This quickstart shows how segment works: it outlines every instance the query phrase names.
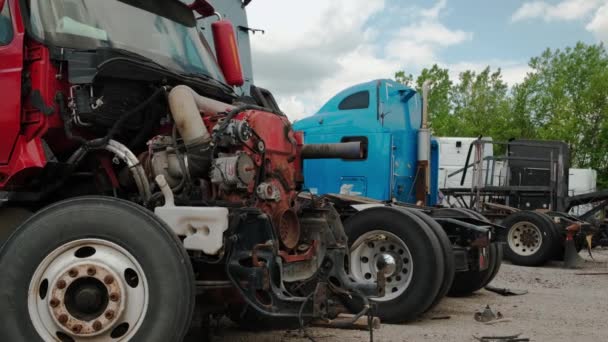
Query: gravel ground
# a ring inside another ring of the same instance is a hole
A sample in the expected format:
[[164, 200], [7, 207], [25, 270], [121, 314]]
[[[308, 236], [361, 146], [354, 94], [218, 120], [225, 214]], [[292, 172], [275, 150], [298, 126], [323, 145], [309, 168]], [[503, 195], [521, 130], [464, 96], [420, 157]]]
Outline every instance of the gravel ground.
[[[593, 250], [593, 260], [584, 251], [580, 254], [586, 261], [583, 268], [575, 270], [562, 269], [559, 262], [538, 268], [521, 267], [508, 264], [504, 264], [492, 285], [499, 287], [528, 290], [528, 294], [520, 296], [506, 297], [484, 290], [468, 298], [446, 298], [433, 310], [420, 320], [412, 323], [400, 325], [384, 325], [375, 332], [375, 341], [476, 341], [472, 336], [505, 335], [522, 334], [521, 337], [528, 337], [532, 341], [606, 341], [608, 337], [608, 275], [576, 275], [583, 272], [608, 272], [608, 248]], [[242, 331], [230, 323], [224, 322], [215, 334], [214, 341], [287, 341], [291, 342], [306, 341], [297, 331], [273, 331], [254, 333]], [[310, 328], [311, 335], [318, 341], [366, 341], [369, 337], [367, 332], [358, 331]], [[489, 325], [475, 321], [473, 317], [475, 312], [484, 309], [486, 305], [503, 314], [504, 318], [502, 322]], [[431, 319], [448, 315], [449, 319]]]

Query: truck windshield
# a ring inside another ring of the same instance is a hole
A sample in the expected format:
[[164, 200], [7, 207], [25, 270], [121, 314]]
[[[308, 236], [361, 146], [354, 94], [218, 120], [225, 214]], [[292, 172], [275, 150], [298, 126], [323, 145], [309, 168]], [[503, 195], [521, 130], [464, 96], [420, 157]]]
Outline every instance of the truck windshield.
[[[178, 1], [154, 0], [52, 0], [31, 0], [30, 16], [32, 29], [35, 36], [54, 46], [84, 50], [93, 50], [103, 48], [113, 48], [130, 51], [148, 58], [179, 73], [196, 74], [203, 74], [224, 83], [224, 78], [208, 45], [203, 36], [197, 31], [194, 20], [179, 20], [186, 14], [191, 15]], [[151, 8], [151, 12], [142, 8]]]

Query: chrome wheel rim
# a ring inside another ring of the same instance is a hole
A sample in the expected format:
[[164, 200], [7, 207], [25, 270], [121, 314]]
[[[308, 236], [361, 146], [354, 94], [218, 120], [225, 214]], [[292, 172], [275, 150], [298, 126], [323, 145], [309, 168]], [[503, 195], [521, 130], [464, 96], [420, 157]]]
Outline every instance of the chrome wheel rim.
[[376, 283], [378, 272], [383, 272], [386, 280], [385, 291], [385, 296], [373, 298], [376, 301], [389, 301], [398, 297], [407, 289], [411, 282], [414, 267], [410, 250], [405, 242], [394, 234], [383, 230], [375, 230], [366, 233], [361, 236], [353, 243], [350, 254], [350, 261], [351, 273], [357, 282], [368, 283]]
[[535, 254], [540, 248], [543, 242], [543, 234], [539, 228], [533, 223], [526, 221], [522, 221], [513, 225], [509, 231], [508, 238], [508, 244], [511, 250], [521, 256], [529, 256]]
[[80, 341], [100, 342], [105, 341], [127, 341], [137, 333], [144, 319], [149, 300], [149, 289], [146, 277], [141, 266], [132, 254], [120, 246], [110, 241], [97, 239], [82, 239], [69, 242], [57, 248], [47, 255], [37, 268], [31, 280], [28, 295], [28, 309], [30, 318], [37, 332], [43, 340]]

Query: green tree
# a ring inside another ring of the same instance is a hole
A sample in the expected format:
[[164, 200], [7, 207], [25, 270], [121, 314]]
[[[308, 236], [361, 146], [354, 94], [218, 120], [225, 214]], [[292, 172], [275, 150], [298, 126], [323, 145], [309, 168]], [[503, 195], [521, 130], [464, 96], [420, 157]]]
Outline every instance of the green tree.
[[407, 74], [403, 71], [399, 71], [395, 73], [395, 81], [400, 83], [406, 86], [411, 87], [413, 82], [413, 75], [411, 74]]
[[608, 55], [603, 45], [589, 45], [579, 42], [575, 47], [562, 50], [545, 50], [541, 56], [532, 58], [529, 64], [532, 70], [516, 92], [520, 113], [527, 113], [536, 129], [538, 139], [559, 140], [567, 142], [570, 148], [573, 167], [593, 168], [598, 171], [598, 181], [600, 188], [608, 185]]
[[487, 67], [479, 73], [470, 70], [460, 73], [458, 82], [451, 89], [450, 96], [453, 107], [453, 116], [461, 123], [454, 135], [459, 136], [489, 136], [496, 140], [505, 140], [511, 137], [505, 129], [510, 121], [509, 90], [508, 86], [502, 79], [501, 69], [493, 72]]
[[454, 127], [458, 124], [451, 115], [450, 90], [453, 84], [450, 79], [448, 69], [444, 69], [435, 64], [430, 69], [426, 68], [422, 70], [420, 75], [416, 79], [414, 86], [413, 75], [407, 75], [402, 71], [395, 73], [395, 80], [407, 86], [414, 87], [420, 94], [422, 91], [422, 85], [427, 80], [433, 81], [430, 87], [429, 106], [429, 121], [435, 135], [440, 136], [444, 136], [453, 135]]
[[433, 84], [429, 100], [430, 122], [435, 136], [490, 136], [496, 140], [507, 140], [513, 138], [521, 138], [566, 141], [570, 147], [572, 167], [591, 168], [598, 170], [598, 187], [608, 188], [608, 54], [604, 46], [579, 43], [575, 46], [560, 50], [546, 49], [540, 56], [532, 58], [529, 63], [531, 69], [524, 81], [509, 88], [502, 78], [501, 70], [492, 71], [489, 67], [478, 73], [470, 70], [460, 73], [457, 81], [451, 81], [448, 70], [434, 65], [428, 69], [423, 69], [415, 82], [413, 76], [402, 71], [395, 74], [397, 80], [420, 91], [424, 80], [432, 80]]

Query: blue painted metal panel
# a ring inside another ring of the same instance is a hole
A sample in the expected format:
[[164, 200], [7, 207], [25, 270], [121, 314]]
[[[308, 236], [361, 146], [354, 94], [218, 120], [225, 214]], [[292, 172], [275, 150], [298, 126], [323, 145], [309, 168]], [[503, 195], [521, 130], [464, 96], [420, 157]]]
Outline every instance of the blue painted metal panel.
[[393, 182], [391, 188], [392, 197], [387, 199], [395, 199], [401, 202], [412, 203], [416, 203], [416, 196], [414, 180], [415, 180], [417, 164], [417, 147], [416, 143], [417, 139], [417, 132], [413, 130], [405, 130], [393, 134], [393, 146], [392, 150], [393, 156]]
[[430, 174], [431, 182], [429, 199], [427, 204], [431, 206], [437, 205], [439, 202], [438, 196], [439, 194], [438, 180], [439, 174], [439, 142], [435, 139], [431, 140]]
[[[351, 192], [362, 192], [358, 195], [374, 198], [387, 198], [389, 194], [390, 154], [391, 139], [388, 133], [368, 133], [364, 133], [368, 139], [369, 153], [367, 159], [354, 161], [337, 159], [304, 160], [304, 169], [305, 187], [314, 193], [320, 194], [331, 193], [339, 193], [342, 187], [352, 185]], [[306, 132], [304, 138], [306, 143], [331, 143], [340, 142], [345, 137], [350, 135], [328, 133], [328, 134], [319, 133], [313, 134]], [[356, 132], [358, 136], [362, 132]]]

